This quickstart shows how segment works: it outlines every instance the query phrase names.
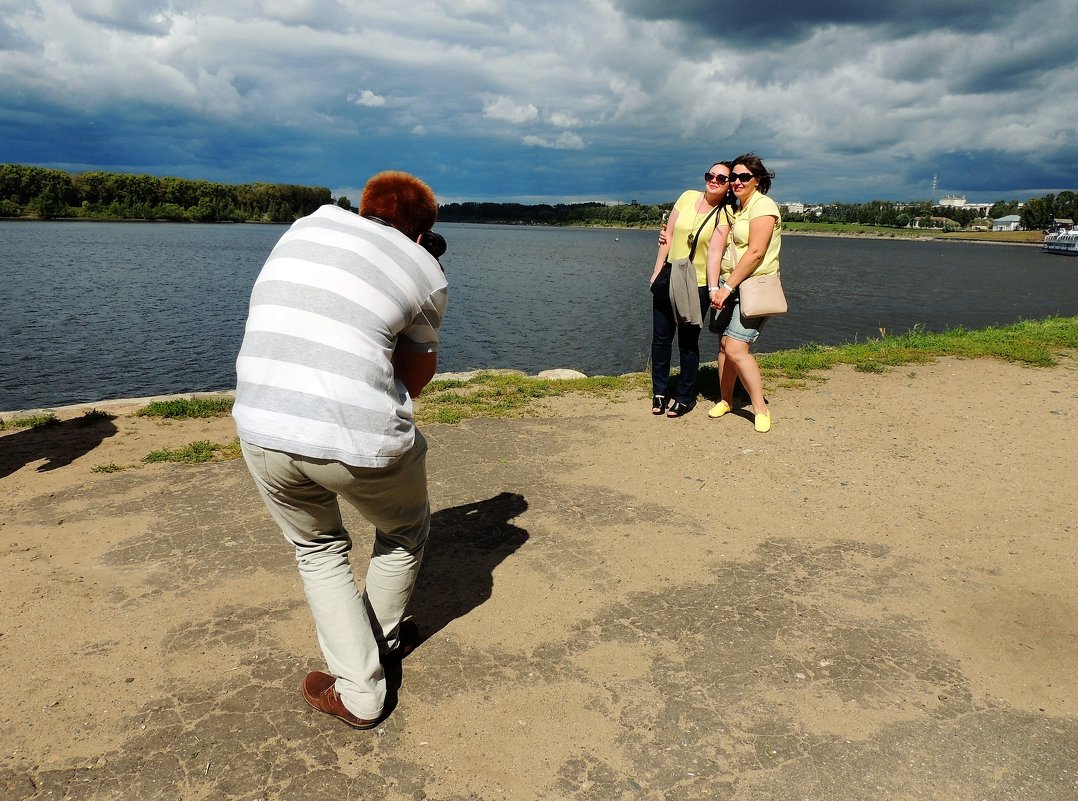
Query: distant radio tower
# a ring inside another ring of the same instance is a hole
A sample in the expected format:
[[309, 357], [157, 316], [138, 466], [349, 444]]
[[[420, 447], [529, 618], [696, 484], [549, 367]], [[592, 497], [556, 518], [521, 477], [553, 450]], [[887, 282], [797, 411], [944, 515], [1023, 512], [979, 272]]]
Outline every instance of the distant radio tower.
[[931, 199], [933, 203], [935, 203], [936, 197], [937, 179], [937, 175], [934, 174], [933, 177], [932, 182]]

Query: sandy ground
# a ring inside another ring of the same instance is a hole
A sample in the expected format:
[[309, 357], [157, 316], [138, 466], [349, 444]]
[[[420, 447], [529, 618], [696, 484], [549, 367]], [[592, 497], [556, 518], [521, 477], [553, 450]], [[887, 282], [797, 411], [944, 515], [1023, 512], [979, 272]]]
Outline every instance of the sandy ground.
[[[542, 418], [429, 427], [433, 534], [412, 609], [426, 639], [401, 667], [397, 707], [378, 729], [359, 733], [305, 707], [298, 689], [305, 672], [323, 667], [289, 549], [262, 508], [241, 462], [144, 465], [145, 453], [204, 439], [227, 443], [234, 435], [230, 420], [163, 423], [129, 415], [140, 404], [98, 403], [111, 416], [90, 420], [71, 408], [53, 428], [0, 434], [0, 799], [29, 799], [723, 799], [992, 801], [1078, 799], [1078, 486], [1078, 362], [1069, 358], [1053, 369], [950, 359], [873, 376], [839, 368], [808, 389], [772, 389], [773, 432], [756, 435], [747, 415], [709, 421], [705, 403], [681, 421], [650, 417], [647, 399], [553, 401]], [[360, 564], [369, 546], [369, 527], [350, 516]]]

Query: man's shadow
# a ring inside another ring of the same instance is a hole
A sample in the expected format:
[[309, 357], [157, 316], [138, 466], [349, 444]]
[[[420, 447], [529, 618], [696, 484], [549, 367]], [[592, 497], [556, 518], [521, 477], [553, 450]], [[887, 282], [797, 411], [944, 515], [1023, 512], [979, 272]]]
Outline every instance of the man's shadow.
[[117, 433], [114, 415], [95, 410], [80, 417], [62, 421], [58, 421], [0, 436], [0, 478], [4, 478], [26, 465], [44, 459], [48, 461], [37, 468], [37, 472], [46, 472], [65, 466], [94, 449], [105, 439]]
[[[492, 498], [443, 510], [432, 514], [430, 535], [425, 550], [423, 563], [409, 606], [420, 632], [417, 646], [454, 620], [467, 614], [493, 596], [493, 570], [528, 539], [527, 531], [509, 522], [529, 508], [526, 500], [519, 494], [504, 492]], [[384, 662], [387, 690], [384, 715], [388, 716], [396, 707], [403, 678], [403, 664], [398, 658]]]
[[409, 607], [424, 639], [443, 629], [452, 621], [467, 614], [490, 598], [493, 591], [493, 570], [527, 541], [529, 532], [509, 522], [527, 510], [528, 504], [522, 495], [504, 492], [489, 499], [442, 510], [432, 515], [431, 528], [422, 566]]

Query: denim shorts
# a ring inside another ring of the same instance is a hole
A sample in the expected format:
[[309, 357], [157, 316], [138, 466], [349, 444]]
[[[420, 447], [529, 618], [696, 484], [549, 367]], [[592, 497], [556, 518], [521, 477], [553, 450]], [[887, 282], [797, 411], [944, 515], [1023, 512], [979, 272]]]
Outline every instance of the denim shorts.
[[767, 315], [752, 318], [742, 316], [740, 312], [740, 293], [736, 292], [727, 299], [722, 309], [714, 313], [709, 324], [709, 329], [723, 337], [728, 337], [752, 344], [757, 338], [768, 319]]

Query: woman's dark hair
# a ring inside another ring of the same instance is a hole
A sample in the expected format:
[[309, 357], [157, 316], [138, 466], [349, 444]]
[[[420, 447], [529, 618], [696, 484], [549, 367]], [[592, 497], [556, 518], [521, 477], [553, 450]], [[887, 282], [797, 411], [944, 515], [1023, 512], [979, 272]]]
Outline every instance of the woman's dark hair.
[[[717, 207], [721, 210], [727, 208], [735, 212], [739, 210], [740, 202], [731, 190], [729, 182], [727, 186]], [[717, 165], [724, 166], [730, 172], [732, 172], [734, 163], [733, 161], [718, 161], [713, 163], [713, 166]]]
[[770, 188], [772, 179], [775, 177], [775, 173], [767, 169], [760, 158], [753, 153], [749, 152], [740, 156], [733, 160], [733, 164], [741, 164], [748, 168], [758, 180], [758, 188], [761, 193], [767, 194]]

